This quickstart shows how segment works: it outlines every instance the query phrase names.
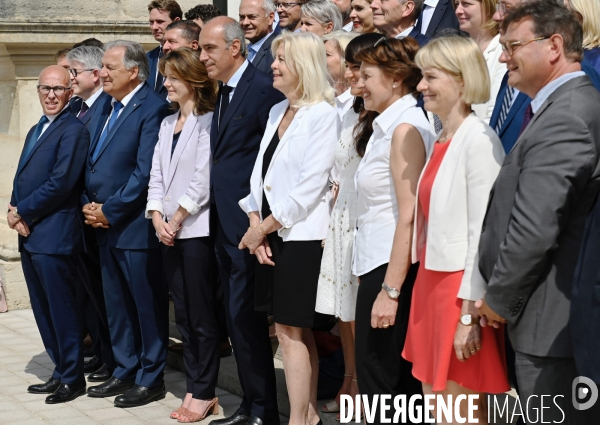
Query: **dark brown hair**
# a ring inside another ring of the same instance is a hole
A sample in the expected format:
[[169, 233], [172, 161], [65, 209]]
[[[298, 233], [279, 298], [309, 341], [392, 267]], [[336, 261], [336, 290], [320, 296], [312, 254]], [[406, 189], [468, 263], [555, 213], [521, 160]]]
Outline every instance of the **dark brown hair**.
[[154, 9], [158, 9], [162, 11], [168, 11], [170, 20], [174, 20], [177, 18], [181, 19], [183, 17], [183, 13], [178, 3], [174, 0], [152, 0], [148, 5], [148, 13]]
[[217, 98], [217, 81], [208, 77], [205, 65], [199, 60], [199, 52], [186, 47], [169, 52], [164, 58], [159, 61], [159, 70], [161, 74], [165, 75], [167, 66], [170, 66], [170, 71], [174, 73], [176, 77], [192, 86], [194, 91], [194, 115], [202, 115], [214, 110]]
[[555, 34], [560, 35], [564, 41], [564, 50], [566, 58], [579, 62], [583, 59], [583, 30], [575, 14], [563, 6], [551, 1], [534, 0], [520, 5], [514, 8], [512, 8], [501, 24], [501, 30], [505, 33], [510, 23], [517, 23], [530, 18], [533, 22], [533, 31], [537, 37], [550, 37]]

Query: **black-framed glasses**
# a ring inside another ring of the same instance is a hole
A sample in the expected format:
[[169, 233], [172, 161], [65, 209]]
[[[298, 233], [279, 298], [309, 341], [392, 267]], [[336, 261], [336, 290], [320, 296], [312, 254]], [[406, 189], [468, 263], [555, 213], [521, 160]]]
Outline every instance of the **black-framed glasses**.
[[71, 90], [71, 87], [55, 86], [54, 87], [45, 85], [38, 85], [36, 86], [39, 92], [44, 95], [48, 95], [51, 91], [53, 91], [55, 95], [60, 96], [66, 92], [64, 91]]
[[399, 59], [400, 59], [390, 44], [387, 38], [387, 37], [384, 36], [380, 38], [374, 43], [373, 48], [375, 48], [378, 46], [383, 44], [392, 54], [394, 56]]
[[517, 49], [533, 42], [535, 42], [549, 39], [551, 37], [549, 36], [545, 37], [538, 37], [530, 40], [524, 41], [507, 41], [501, 44], [503, 50], [511, 57]]
[[295, 6], [300, 6], [305, 3], [302, 2], [276, 2], [274, 4], [277, 10], [278, 9], [281, 7], [284, 10], [288, 10]]
[[77, 75], [87, 71], [92, 72], [90, 71], [94, 71], [94, 69], [83, 69], [69, 68], [68, 70], [73, 77], [77, 77]]

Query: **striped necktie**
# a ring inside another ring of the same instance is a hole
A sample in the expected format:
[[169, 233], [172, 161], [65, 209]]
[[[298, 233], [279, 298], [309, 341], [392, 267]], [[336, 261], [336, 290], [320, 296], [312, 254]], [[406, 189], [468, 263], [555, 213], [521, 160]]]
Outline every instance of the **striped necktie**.
[[514, 94], [514, 90], [511, 86], [507, 86], [504, 98], [502, 103], [501, 108], [500, 114], [495, 128], [496, 133], [499, 133], [504, 123], [512, 105], [512, 101]]

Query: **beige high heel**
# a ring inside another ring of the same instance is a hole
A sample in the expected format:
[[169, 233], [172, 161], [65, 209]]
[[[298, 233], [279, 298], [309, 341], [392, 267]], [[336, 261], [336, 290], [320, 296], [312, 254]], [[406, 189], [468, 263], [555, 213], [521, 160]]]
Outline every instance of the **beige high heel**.
[[205, 419], [209, 414], [216, 415], [219, 413], [218, 397], [215, 397], [210, 403], [203, 414], [192, 412], [189, 409], [183, 408], [185, 410], [179, 414], [178, 421], [180, 423], [192, 423], [201, 421]]

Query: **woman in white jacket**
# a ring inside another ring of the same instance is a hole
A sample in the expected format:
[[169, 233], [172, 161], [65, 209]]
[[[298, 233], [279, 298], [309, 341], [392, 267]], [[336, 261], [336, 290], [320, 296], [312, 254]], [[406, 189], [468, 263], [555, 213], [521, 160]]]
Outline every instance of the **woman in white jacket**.
[[[490, 327], [480, 328], [475, 301], [482, 298], [485, 287], [476, 267], [477, 249], [489, 194], [504, 157], [503, 147], [495, 132], [471, 111], [470, 104], [483, 102], [488, 98], [490, 81], [483, 56], [474, 41], [461, 37], [447, 37], [433, 40], [417, 53], [416, 61], [424, 75], [417, 89], [423, 93], [425, 109], [439, 116], [443, 124], [443, 130], [421, 175], [418, 186], [411, 260], [420, 264], [413, 292], [412, 306], [403, 357], [413, 363], [412, 374], [422, 382], [424, 394], [479, 394], [477, 416], [479, 423], [487, 423], [485, 393], [501, 393], [509, 389], [505, 365], [503, 330]], [[468, 410], [466, 401], [460, 408], [465, 414]], [[437, 423], [446, 423], [438, 416]]]
[[257, 308], [272, 309], [282, 353], [290, 402], [290, 425], [316, 425], [319, 421], [316, 402], [316, 388], [318, 372], [318, 357], [311, 329], [319, 317], [315, 311], [316, 293], [322, 254], [321, 241], [326, 237], [330, 214], [327, 200], [328, 178], [334, 163], [334, 154], [338, 138], [339, 118], [336, 109], [332, 106], [335, 93], [328, 82], [325, 61], [325, 49], [322, 40], [310, 33], [283, 33], [272, 42], [274, 86], [288, 98], [272, 108], [251, 178], [251, 194], [238, 203], [249, 216], [250, 227], [240, 243], [240, 249], [248, 248], [264, 266], [257, 269], [256, 290]]
[[215, 395], [219, 361], [219, 334], [215, 310], [216, 302], [209, 272], [209, 257], [212, 246], [209, 235], [210, 128], [216, 96], [216, 82], [208, 77], [205, 66], [199, 59], [198, 52], [185, 48], [169, 52], [160, 62], [160, 73], [166, 76], [164, 87], [168, 89], [169, 100], [178, 107], [178, 112], [165, 118], [161, 125], [158, 142], [155, 148], [150, 178], [146, 217], [152, 220], [157, 236], [162, 243], [163, 265], [174, 304], [176, 322], [183, 339], [183, 352], [186, 374], [187, 393], [180, 407], [171, 414], [171, 418], [184, 422], [194, 422], [202, 419], [208, 414], [218, 412], [218, 401]]

